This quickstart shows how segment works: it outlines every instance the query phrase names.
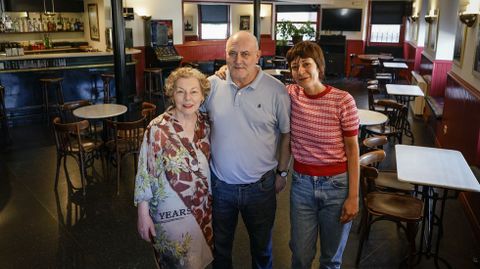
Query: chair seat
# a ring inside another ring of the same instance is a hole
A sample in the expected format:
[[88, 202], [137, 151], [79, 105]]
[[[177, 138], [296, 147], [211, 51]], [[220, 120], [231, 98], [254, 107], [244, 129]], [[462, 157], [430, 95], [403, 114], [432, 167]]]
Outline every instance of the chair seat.
[[[85, 151], [85, 152], [89, 153], [93, 151], [98, 149], [103, 143], [97, 140], [89, 138], [82, 138], [82, 146]], [[79, 148], [78, 143], [74, 143], [73, 145], [72, 143], [71, 151], [74, 152], [79, 152], [80, 149]]]
[[375, 181], [376, 186], [382, 188], [386, 188], [395, 190], [399, 190], [405, 192], [410, 192], [414, 191], [414, 185], [409, 183], [399, 181], [397, 175], [397, 173], [393, 172], [379, 172], [379, 174]]
[[377, 125], [373, 125], [366, 128], [366, 131], [372, 133], [382, 135], [392, 135], [400, 132], [398, 129], [392, 126]]
[[369, 211], [373, 214], [378, 215], [391, 216], [397, 218], [402, 219], [402, 221], [413, 222], [419, 221], [423, 215], [423, 202], [415, 197], [410, 196], [391, 193], [370, 192], [367, 196], [367, 202]]

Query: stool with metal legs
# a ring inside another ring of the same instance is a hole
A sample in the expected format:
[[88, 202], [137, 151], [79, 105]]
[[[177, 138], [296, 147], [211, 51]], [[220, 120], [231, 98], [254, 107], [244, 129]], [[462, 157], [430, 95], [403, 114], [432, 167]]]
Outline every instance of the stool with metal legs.
[[163, 89], [164, 85], [163, 78], [163, 72], [162, 68], [147, 68], [144, 70], [145, 92], [144, 90], [145, 99], [151, 103], [152, 95], [161, 96], [163, 104], [163, 107], [165, 110], [166, 106], [166, 102], [165, 95]]
[[110, 73], [105, 73], [100, 75], [103, 82], [104, 101], [104, 103], [109, 103], [111, 102], [113, 97], [111, 96], [110, 89], [110, 83], [113, 78], [114, 80], [115, 75]]
[[50, 107], [49, 98], [49, 89], [54, 90], [55, 92], [56, 99], [56, 103], [54, 105], [58, 110], [59, 106], [64, 104], [64, 99], [62, 85], [63, 78], [61, 77], [52, 77], [50, 78], [41, 78], [40, 80], [42, 87], [42, 99], [43, 101], [42, 105], [44, 116], [45, 116], [48, 123], [50, 122], [49, 119], [50, 114], [49, 105]]

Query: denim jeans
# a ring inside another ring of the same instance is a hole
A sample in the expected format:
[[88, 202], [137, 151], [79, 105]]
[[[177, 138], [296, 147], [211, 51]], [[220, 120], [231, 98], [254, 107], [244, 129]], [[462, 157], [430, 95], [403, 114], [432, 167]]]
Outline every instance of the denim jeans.
[[344, 224], [340, 224], [340, 217], [342, 213], [343, 204], [348, 195], [348, 177], [346, 172], [333, 176], [317, 177], [301, 174], [294, 172], [292, 178], [292, 184], [290, 196], [290, 207], [291, 237], [290, 246], [292, 253], [292, 268], [296, 269], [301, 268], [310, 268], [316, 253], [316, 245], [318, 234], [320, 237], [320, 269], [333, 268], [340, 268], [341, 266], [343, 252], [346, 244], [351, 226], [351, 222]]
[[252, 259], [251, 264], [251, 268], [272, 268], [272, 242], [271, 238], [275, 215], [276, 205], [275, 184], [275, 176], [272, 170], [263, 176], [257, 183], [236, 185], [223, 182], [212, 172], [213, 209], [214, 253], [213, 269], [227, 269], [232, 268], [232, 250], [235, 231], [238, 220], [238, 213], [240, 212], [248, 232], [250, 241], [250, 251]]

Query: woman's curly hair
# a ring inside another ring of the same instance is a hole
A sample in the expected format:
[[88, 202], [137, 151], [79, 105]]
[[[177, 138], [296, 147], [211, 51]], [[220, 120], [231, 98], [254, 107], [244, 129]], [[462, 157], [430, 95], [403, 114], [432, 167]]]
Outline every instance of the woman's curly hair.
[[210, 83], [206, 76], [197, 69], [189, 67], [181, 67], [173, 71], [168, 77], [166, 81], [165, 88], [165, 92], [166, 96], [172, 98], [174, 94], [177, 80], [181, 78], [191, 78], [191, 77], [195, 78], [199, 81], [201, 90], [203, 97], [205, 97], [209, 94], [210, 88]]

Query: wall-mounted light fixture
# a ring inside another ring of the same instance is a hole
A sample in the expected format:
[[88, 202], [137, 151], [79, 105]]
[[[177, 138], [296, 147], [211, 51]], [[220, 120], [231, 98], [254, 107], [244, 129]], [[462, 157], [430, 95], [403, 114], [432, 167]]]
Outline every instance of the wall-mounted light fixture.
[[438, 17], [438, 13], [436, 12], [439, 12], [435, 9], [431, 9], [428, 14], [424, 18], [426, 22], [430, 24], [434, 22], [437, 18]]
[[467, 25], [467, 27], [472, 27], [475, 23], [477, 19], [478, 13], [470, 12], [462, 12], [460, 13], [459, 14], [459, 18], [461, 22]]
[[146, 21], [150, 20], [152, 16], [142, 15], [141, 18], [145, 21]]
[[416, 22], [418, 20], [419, 16], [417, 15], [413, 15], [407, 18], [411, 21], [409, 22]]
[[425, 21], [430, 24], [434, 22], [437, 18], [437, 16], [433, 15], [429, 15], [425, 16]]

